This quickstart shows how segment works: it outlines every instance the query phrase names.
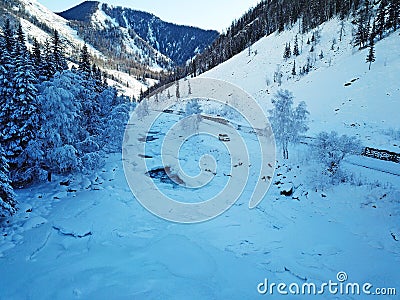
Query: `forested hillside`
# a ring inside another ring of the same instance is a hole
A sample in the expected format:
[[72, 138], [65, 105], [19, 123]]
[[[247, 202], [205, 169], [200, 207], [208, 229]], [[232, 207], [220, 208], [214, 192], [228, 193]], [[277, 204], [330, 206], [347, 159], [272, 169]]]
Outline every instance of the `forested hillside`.
[[380, 1], [360, 0], [299, 0], [287, 1], [269, 0], [260, 2], [255, 8], [250, 10], [238, 20], [233, 22], [227, 32], [220, 35], [217, 40], [202, 53], [194, 58], [187, 72], [195, 76], [211, 69], [246, 49], [261, 38], [276, 32], [281, 32], [298, 24], [300, 34], [310, 31], [319, 25], [335, 17], [342, 19], [351, 18], [356, 28], [355, 39], [354, 43], [362, 48], [368, 45], [369, 36], [382, 38], [383, 34], [386, 30], [396, 30], [400, 25], [399, 17], [400, 5], [398, 0], [384, 0]]
[[0, 39], [0, 141], [1, 165], [0, 188], [1, 200], [0, 205], [2, 214], [15, 212], [15, 203], [12, 187], [22, 187], [34, 182], [46, 180], [51, 181], [52, 173], [59, 174], [96, 169], [102, 165], [104, 153], [119, 150], [130, 109], [129, 98], [118, 96], [116, 88], [109, 87], [103, 74], [98, 67], [90, 62], [90, 57], [86, 46], [81, 50], [78, 68], [69, 70], [64, 52], [64, 47], [59, 38], [58, 32], [54, 31], [51, 43], [46, 44], [43, 52], [36, 41], [31, 52], [26, 46], [25, 35], [21, 25], [14, 29], [6, 20]]
[[[189, 60], [197, 54], [202, 52], [205, 48], [213, 42], [218, 35], [218, 31], [207, 30], [186, 26], [178, 25], [162, 21], [160, 18], [148, 13], [126, 8], [112, 6], [95, 1], [87, 1], [65, 12], [59, 13], [59, 15], [71, 21], [71, 25], [78, 30], [81, 36], [92, 43], [108, 41], [107, 42], [113, 45], [123, 45], [119, 39], [127, 35], [132, 39], [136, 40], [141, 39], [147, 46], [149, 45], [167, 58], [171, 59], [176, 65], [183, 65]], [[157, 58], [160, 66], [168, 67], [168, 61], [163, 61], [161, 56]], [[149, 58], [150, 52], [143, 55]]]

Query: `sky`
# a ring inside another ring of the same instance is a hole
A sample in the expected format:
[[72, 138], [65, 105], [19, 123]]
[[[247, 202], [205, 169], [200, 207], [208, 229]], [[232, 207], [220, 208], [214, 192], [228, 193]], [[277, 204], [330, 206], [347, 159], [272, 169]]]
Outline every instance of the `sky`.
[[[109, 1], [101, 1], [111, 5], [127, 7], [152, 13], [165, 21], [173, 22], [178, 24], [195, 26], [205, 29], [214, 29], [220, 32], [229, 27], [234, 19], [236, 19], [243, 15], [248, 9], [256, 5], [261, 0], [202, 0], [198, 1], [178, 0], [113, 0]], [[49, 0], [36, 0], [54, 12], [59, 12], [68, 9], [82, 2], [82, 0], [65, 0], [61, 1]]]

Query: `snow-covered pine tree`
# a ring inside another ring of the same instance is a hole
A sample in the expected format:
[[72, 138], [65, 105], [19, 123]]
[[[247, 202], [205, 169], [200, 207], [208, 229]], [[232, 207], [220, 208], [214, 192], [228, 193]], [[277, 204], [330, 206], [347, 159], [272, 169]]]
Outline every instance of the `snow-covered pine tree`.
[[0, 142], [4, 142], [4, 137], [5, 127], [9, 120], [12, 112], [10, 105], [11, 100], [14, 93], [13, 84], [13, 78], [14, 62], [12, 58], [11, 54], [13, 50], [14, 40], [13, 36], [14, 34], [10, 26], [9, 20], [6, 20], [2, 31], [2, 35], [0, 32], [0, 120], [3, 120], [0, 123]]
[[41, 62], [39, 69], [40, 76], [39, 77], [39, 81], [46, 81], [51, 79], [54, 75], [56, 71], [54, 62], [53, 57], [51, 44], [50, 44], [49, 40], [46, 40], [43, 47], [43, 52]]
[[4, 151], [0, 143], [0, 216], [8, 215], [12, 215], [16, 210], [16, 202], [15, 197], [9, 176], [7, 159], [6, 159]]
[[298, 43], [298, 37], [296, 34], [294, 44], [293, 54], [296, 56], [299, 56], [300, 55]]
[[400, 5], [400, 1], [398, 0], [390, 0], [389, 3], [390, 1], [388, 8], [388, 15], [385, 27], [388, 31], [392, 30], [395, 31], [398, 27], [399, 23]]
[[95, 87], [95, 91], [98, 93], [101, 93], [104, 89], [105, 88], [103, 84], [102, 72], [101, 72], [100, 68], [95, 65], [97, 64], [93, 64], [92, 67], [92, 75], [94, 82]]
[[40, 70], [42, 63], [42, 55], [40, 45], [36, 38], [33, 38], [33, 46], [31, 55], [31, 59], [33, 66], [36, 78], [39, 80], [41, 73], [40, 75]]
[[79, 67], [78, 69], [83, 73], [85, 78], [88, 79], [90, 76], [91, 72], [91, 68], [90, 57], [87, 46], [85, 43], [83, 47], [81, 50], [79, 63]]
[[7, 18], [2, 29], [5, 45], [4, 45], [8, 52], [11, 53], [12, 53], [15, 42], [14, 36], [14, 32], [11, 26], [9, 18], [8, 20]]
[[12, 168], [17, 167], [15, 161], [18, 156], [26, 147], [30, 140], [34, 139], [37, 128], [37, 107], [36, 102], [37, 90], [35, 86], [37, 79], [35, 76], [29, 52], [26, 47], [24, 34], [21, 25], [18, 26], [17, 37], [12, 55], [14, 60], [13, 77], [13, 96], [8, 100], [3, 108], [9, 115], [8, 122], [6, 122], [3, 132], [3, 144], [5, 148], [7, 157]]
[[292, 75], [296, 75], [297, 74], [296, 71], [296, 61], [293, 62]]
[[369, 31], [369, 27], [371, 16], [371, 5], [369, 0], [364, 0], [364, 4], [363, 5], [359, 10], [356, 17], [355, 23], [357, 24], [357, 28], [355, 33], [354, 36], [354, 46], [358, 46], [360, 50], [361, 49], [368, 43]]
[[290, 43], [286, 43], [285, 49], [284, 53], [283, 58], [286, 59], [290, 58], [292, 53], [291, 51], [291, 47]]
[[99, 130], [101, 127], [100, 113], [99, 94], [97, 90], [95, 78], [94, 80], [93, 77], [86, 78], [87, 73], [81, 73], [80, 76], [82, 76], [82, 83], [84, 88], [78, 96], [77, 100], [81, 102], [81, 114], [82, 112], [81, 124], [87, 131], [90, 135], [94, 136], [99, 134]]
[[375, 34], [381, 39], [382, 39], [385, 29], [386, 22], [387, 6], [387, 2], [386, 0], [382, 0], [378, 8], [376, 18], [375, 17], [376, 27]]
[[54, 29], [53, 34], [51, 41], [52, 43], [52, 52], [54, 67], [56, 72], [60, 72], [68, 69], [68, 67], [64, 53], [65, 53], [63, 45], [58, 31]]
[[108, 152], [119, 151], [122, 145], [125, 127], [129, 119], [129, 115], [130, 109], [129, 100], [124, 97], [118, 96], [116, 88], [110, 87], [102, 92], [99, 97], [99, 101], [101, 109], [102, 131], [101, 135], [99, 137], [98, 143], [102, 149]]
[[100, 114], [99, 94], [102, 90], [102, 86], [101, 81], [96, 79], [97, 67], [91, 64], [90, 57], [86, 43], [81, 50], [80, 56], [80, 60], [79, 64], [78, 73], [81, 78], [80, 81], [83, 85], [85, 87], [78, 97], [78, 99], [81, 103], [81, 108], [83, 116], [81, 119], [81, 126], [87, 130], [90, 135], [94, 136], [99, 134], [99, 128], [101, 127], [99, 114]]

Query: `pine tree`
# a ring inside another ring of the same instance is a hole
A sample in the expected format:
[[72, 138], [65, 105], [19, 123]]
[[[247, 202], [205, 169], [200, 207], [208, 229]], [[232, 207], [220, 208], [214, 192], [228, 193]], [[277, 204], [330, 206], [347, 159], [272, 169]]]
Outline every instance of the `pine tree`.
[[357, 28], [354, 37], [354, 46], [358, 46], [360, 50], [364, 45], [365, 39], [365, 30], [363, 21], [360, 17], [356, 22], [357, 22]]
[[292, 71], [292, 75], [296, 75], [296, 61], [294, 61]]
[[5, 42], [5, 49], [9, 52], [7, 53], [12, 53], [13, 47], [15, 42], [14, 39], [14, 32], [12, 28], [11, 27], [10, 21], [11, 20], [7, 19], [4, 25], [3, 30], [3, 35]]
[[376, 22], [376, 29], [375, 34], [380, 36], [378, 37], [381, 39], [382, 39], [385, 29], [386, 22], [387, 2], [386, 0], [382, 0], [379, 6], [377, 11]]
[[143, 100], [144, 96], [143, 88], [141, 87], [140, 91], [139, 100], [139, 101]]
[[32, 63], [34, 68], [35, 75], [39, 80], [40, 74], [40, 70], [42, 63], [42, 58], [40, 46], [39, 42], [34, 37], [33, 42], [33, 46], [31, 58]]
[[58, 32], [59, 31], [55, 30], [53, 31], [52, 42], [53, 57], [54, 67], [56, 72], [60, 72], [68, 69], [68, 67], [64, 53], [65, 52]]
[[94, 64], [92, 66], [92, 72], [91, 70], [92, 77], [94, 81], [94, 86], [95, 90], [97, 93], [101, 93], [104, 90], [103, 85], [102, 74], [100, 69]]
[[9, 176], [8, 165], [3, 148], [0, 143], [0, 216], [11, 215], [15, 213], [16, 209], [16, 204], [15, 195], [12, 188], [11, 183]]
[[398, 0], [391, 0], [388, 9], [388, 13], [389, 15], [387, 19], [386, 28], [388, 30], [393, 30], [393, 31], [397, 30], [398, 26], [399, 26], [400, 10], [400, 1]]
[[283, 10], [283, 4], [281, 4], [280, 6], [279, 4], [279, 9], [277, 15], [278, 28], [278, 32], [283, 32], [285, 29], [284, 13]]
[[363, 6], [358, 12], [356, 21], [355, 21], [357, 25], [357, 29], [354, 38], [354, 44], [355, 46], [359, 46], [359, 49], [361, 49], [367, 44], [369, 35], [369, 27], [371, 16], [371, 7], [370, 2], [369, 0], [365, 0]]
[[375, 63], [375, 55], [374, 42], [374, 38], [372, 32], [371, 34], [369, 44], [369, 51], [367, 57], [366, 62], [369, 63], [369, 70], [371, 69], [371, 65], [374, 61]]
[[291, 48], [290, 43], [288, 43], [290, 44], [286, 43], [284, 53], [283, 58], [287, 60], [287, 59], [291, 57]]
[[26, 47], [24, 33], [20, 24], [18, 28], [16, 42], [13, 53], [14, 60], [13, 87], [14, 92], [12, 97], [3, 109], [8, 110], [9, 118], [3, 131], [3, 136], [4, 144], [7, 156], [12, 167], [16, 167], [15, 159], [19, 156], [26, 147], [30, 140], [34, 139], [37, 128], [36, 114], [37, 110], [36, 102], [37, 90], [35, 86], [37, 79], [34, 74], [33, 68], [29, 53]]
[[40, 65], [39, 70], [40, 75], [39, 78], [40, 81], [47, 81], [51, 79], [54, 75], [56, 73], [56, 69], [55, 64], [53, 58], [53, 53], [52, 48], [49, 41], [47, 39], [44, 44], [43, 57], [43, 58]]
[[298, 42], [298, 37], [296, 34], [294, 44], [293, 54], [296, 56], [299, 56], [300, 55], [299, 51]]
[[0, 142], [4, 142], [4, 138], [5, 128], [10, 118], [12, 112], [10, 104], [12, 98], [14, 93], [13, 82], [14, 62], [12, 58], [11, 54], [13, 50], [13, 33], [10, 27], [9, 21], [7, 20], [3, 29], [3, 34], [0, 34], [0, 121]]
[[81, 49], [79, 65], [79, 69], [84, 75], [86, 79], [90, 77], [91, 72], [91, 68], [90, 57], [87, 46], [85, 43], [82, 49]]

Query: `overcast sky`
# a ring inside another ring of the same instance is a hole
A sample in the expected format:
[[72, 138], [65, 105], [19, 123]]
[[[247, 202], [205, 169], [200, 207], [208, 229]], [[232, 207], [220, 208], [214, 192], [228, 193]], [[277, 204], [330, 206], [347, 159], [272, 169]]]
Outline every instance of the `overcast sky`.
[[[233, 20], [238, 18], [251, 7], [255, 6], [260, 0], [200, 0], [196, 1], [182, 0], [110, 0], [112, 1], [103, 1], [108, 4], [127, 7], [152, 13], [166, 21], [173, 22], [178, 24], [196, 26], [205, 29], [213, 29], [221, 31], [229, 27]], [[36, 0], [40, 3], [44, 5], [53, 11], [58, 12], [63, 11], [76, 5], [82, 2], [82, 0]]]

